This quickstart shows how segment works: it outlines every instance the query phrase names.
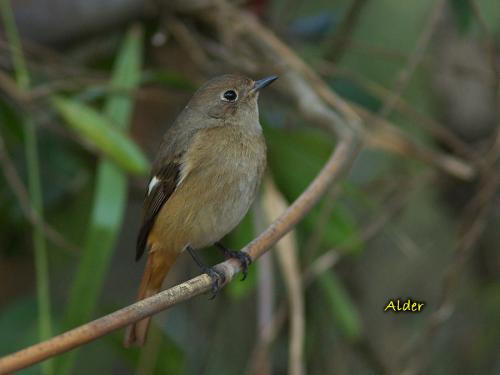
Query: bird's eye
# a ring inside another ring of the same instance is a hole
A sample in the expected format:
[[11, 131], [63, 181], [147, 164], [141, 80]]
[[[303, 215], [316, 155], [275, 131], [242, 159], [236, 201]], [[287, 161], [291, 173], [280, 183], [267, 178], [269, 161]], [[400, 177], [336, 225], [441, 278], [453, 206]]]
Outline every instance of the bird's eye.
[[237, 93], [233, 90], [227, 90], [222, 94], [221, 99], [225, 101], [232, 102], [236, 101], [237, 97], [238, 97]]

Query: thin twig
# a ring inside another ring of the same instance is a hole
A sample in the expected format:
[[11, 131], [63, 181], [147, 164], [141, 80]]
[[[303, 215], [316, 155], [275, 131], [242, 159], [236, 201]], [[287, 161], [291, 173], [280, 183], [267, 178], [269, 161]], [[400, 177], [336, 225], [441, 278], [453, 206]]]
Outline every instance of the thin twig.
[[[367, 242], [380, 232], [391, 219], [404, 207], [408, 200], [408, 196], [426, 184], [431, 180], [430, 175], [420, 176], [398, 195], [394, 196], [393, 192], [387, 195], [387, 199], [382, 203], [384, 210], [376, 210], [377, 214], [370, 220], [361, 233], [361, 242]], [[328, 251], [314, 261], [304, 270], [302, 281], [304, 290], [310, 287], [318, 277], [336, 265], [343, 255], [348, 253], [357, 242], [351, 241]], [[258, 358], [257, 354], [268, 349], [278, 336], [285, 324], [288, 314], [287, 304], [286, 301], [282, 301], [275, 312], [273, 320], [267, 326], [263, 328], [260, 337], [253, 350], [254, 355], [250, 358]], [[376, 367], [377, 371], [381, 373], [387, 373], [385, 365], [380, 358], [376, 357], [376, 353], [370, 352], [367, 361]], [[366, 357], [368, 348], [366, 343], [362, 339], [357, 347]]]
[[351, 103], [351, 106], [365, 119], [365, 123], [375, 125], [364, 133], [366, 141], [371, 147], [378, 148], [404, 156], [420, 160], [439, 169], [444, 172], [462, 180], [470, 180], [477, 175], [476, 168], [469, 163], [451, 154], [442, 152], [417, 142], [408, 136], [395, 126], [389, 121], [378, 115], [376, 115], [357, 104]]
[[495, 94], [496, 106], [496, 120], [497, 124], [496, 131], [496, 137], [490, 150], [485, 156], [487, 163], [492, 164], [498, 155], [498, 149], [500, 146], [500, 66], [497, 61], [498, 52], [496, 46], [495, 37], [488, 27], [485, 19], [477, 0], [468, 0], [469, 3], [472, 9], [477, 22], [479, 25], [486, 39], [486, 47], [488, 54], [490, 66], [494, 77], [493, 85]]
[[455, 294], [465, 265], [475, 249], [486, 224], [486, 220], [492, 207], [489, 203], [493, 198], [500, 186], [500, 173], [495, 173], [483, 180], [478, 193], [468, 204], [461, 221], [461, 233], [451, 262], [444, 274], [443, 280], [441, 284], [440, 298], [436, 308], [429, 318], [419, 337], [406, 350], [404, 356], [408, 358], [405, 370], [401, 371], [406, 375], [419, 374], [428, 366], [428, 351], [431, 346], [432, 340], [438, 333], [442, 326], [451, 318], [455, 305]]
[[338, 62], [342, 57], [349, 46], [350, 38], [348, 38], [352, 33], [356, 26], [360, 18], [362, 10], [367, 5], [367, 0], [352, 0], [348, 9], [340, 24], [329, 42], [330, 44], [326, 57], [332, 62]]
[[325, 232], [328, 227], [328, 223], [331, 217], [332, 212], [335, 206], [336, 200], [341, 190], [339, 186], [333, 186], [326, 195], [317, 220], [315, 222], [314, 230], [313, 230], [304, 246], [303, 255], [303, 259], [307, 263], [314, 258], [321, 245]]
[[[346, 39], [348, 40], [345, 42], [349, 44], [350, 52], [358, 54], [364, 55], [371, 59], [378, 59], [384, 61], [398, 64], [407, 61], [409, 55], [405, 51], [385, 46], [387, 45], [379, 45], [369, 42], [361, 40], [356, 39], [351, 36], [347, 36]], [[428, 64], [428, 60], [424, 56], [423, 63]]]
[[379, 113], [383, 117], [387, 117], [393, 110], [399, 98], [403, 93], [415, 71], [423, 58], [432, 37], [436, 29], [439, 20], [447, 0], [436, 0], [433, 8], [425, 26], [417, 41], [416, 46], [405, 66], [400, 72], [396, 83], [392, 91], [392, 97], [384, 103], [384, 105]]
[[350, 252], [352, 248], [361, 242], [365, 243], [369, 241], [382, 230], [391, 219], [399, 212], [403, 209], [408, 200], [409, 195], [420, 188], [430, 180], [430, 176], [419, 176], [415, 181], [410, 183], [403, 189], [399, 185], [398, 190], [402, 192], [397, 194], [393, 191], [387, 194], [387, 197], [380, 206], [384, 206], [384, 209], [377, 209], [376, 214], [368, 223], [362, 231], [359, 239], [352, 240], [338, 246], [326, 252], [317, 258], [310, 264], [307, 267], [304, 272], [304, 283], [306, 288], [323, 273], [332, 268], [340, 259], [342, 255]]
[[[268, 338], [268, 328], [274, 319], [275, 282], [273, 268], [273, 258], [271, 253], [266, 253], [261, 258], [257, 272], [257, 286], [256, 309], [257, 342], [261, 343], [258, 350], [253, 351], [250, 356], [247, 367], [246, 374], [251, 375], [269, 375], [273, 373], [272, 368], [272, 364], [269, 346], [271, 342]], [[262, 194], [254, 206], [254, 226], [256, 234], [261, 233], [269, 224], [266, 220], [264, 213]]]
[[6, 180], [16, 198], [23, 213], [28, 220], [43, 233], [46, 238], [62, 249], [67, 250], [70, 254], [75, 255], [79, 253], [80, 251], [79, 247], [65, 239], [64, 236], [51, 226], [44, 221], [42, 219], [31, 205], [28, 193], [20, 177], [17, 172], [15, 167], [7, 152], [5, 143], [1, 134], [0, 135], [0, 163]]
[[[287, 291], [289, 304], [290, 328], [289, 360], [288, 373], [292, 375], [301, 375], [305, 373], [304, 359], [305, 313], [301, 271], [299, 266], [298, 256], [297, 241], [293, 229], [276, 244], [276, 252]], [[282, 212], [288, 207], [288, 204], [269, 176], [264, 183], [264, 192], [263, 207], [269, 222], [276, 218]]]
[[[395, 110], [411, 119], [438, 140], [444, 143], [459, 155], [473, 161], [476, 165], [480, 165], [481, 161], [475, 151], [468, 144], [463, 141], [453, 132], [448, 128], [436, 120], [416, 108], [400, 96], [395, 103]], [[380, 100], [387, 101], [391, 98], [391, 91], [375, 81], [363, 76], [347, 67], [335, 66], [327, 62], [320, 63], [319, 69], [325, 74], [344, 77], [350, 80], [352, 80]]]
[[[407, 361], [405, 368], [402, 372], [409, 375], [421, 373], [428, 365], [428, 351], [431, 346], [432, 340], [452, 315], [456, 303], [455, 296], [466, 262], [472, 255], [483, 233], [488, 216], [492, 208], [491, 204], [500, 187], [500, 173], [491, 173], [491, 171], [498, 171], [498, 164], [500, 156], [500, 127], [497, 127], [491, 149], [484, 154], [482, 173], [475, 196], [469, 202], [464, 209], [460, 221], [458, 241], [451, 261], [445, 273], [441, 284], [440, 297], [436, 308], [429, 318], [421, 334], [407, 349], [404, 354]], [[497, 104], [500, 102], [500, 73], [496, 61], [496, 52], [494, 38], [487, 26], [478, 4], [476, 0], [468, 0], [476, 19], [487, 39], [487, 48], [489, 53], [491, 68], [495, 77], [494, 84]], [[500, 109], [497, 105], [497, 121], [500, 121]]]
[[191, 31], [188, 28], [185, 23], [181, 22], [175, 17], [169, 16], [166, 21], [166, 26], [168, 30], [172, 33], [174, 37], [180, 45], [184, 47], [184, 49], [188, 54], [192, 61], [207, 71], [213, 71], [213, 63], [206, 55]]
[[254, 346], [248, 362], [246, 374], [249, 375], [251, 374], [266, 375], [266, 372], [254, 372], [259, 370], [258, 364], [261, 362], [260, 359], [269, 355], [269, 349], [283, 327], [286, 321], [287, 315], [287, 305], [286, 301], [283, 301], [275, 312], [272, 321], [267, 325], [259, 330], [258, 339]]
[[495, 78], [494, 86], [497, 100], [499, 99], [500, 93], [500, 69], [497, 62], [497, 54], [495, 38], [493, 34], [489, 29], [483, 14], [477, 1], [478, 0], [468, 0], [469, 3], [472, 9], [477, 22], [479, 25], [483, 34], [485, 35], [486, 41], [486, 49], [487, 47], [490, 63], [490, 65]]

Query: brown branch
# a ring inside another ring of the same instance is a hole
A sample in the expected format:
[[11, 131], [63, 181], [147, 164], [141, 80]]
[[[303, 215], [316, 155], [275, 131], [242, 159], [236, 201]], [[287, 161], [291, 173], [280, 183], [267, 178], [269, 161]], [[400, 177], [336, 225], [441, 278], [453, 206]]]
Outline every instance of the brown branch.
[[[401, 114], [412, 120], [428, 132], [436, 139], [444, 143], [459, 155], [474, 162], [474, 165], [481, 165], [481, 160], [473, 148], [457, 136], [454, 132], [438, 121], [416, 108], [400, 96], [395, 103], [395, 109]], [[325, 61], [318, 65], [323, 74], [330, 75], [339, 76], [353, 81], [379, 100], [388, 101], [392, 94], [390, 90], [373, 80], [363, 76], [347, 67], [336, 66]]]
[[379, 115], [377, 115], [356, 104], [351, 103], [351, 106], [364, 118], [365, 122], [374, 126], [365, 131], [365, 136], [367, 144], [372, 147], [379, 148], [404, 156], [420, 160], [445, 172], [453, 176], [462, 180], [471, 180], [477, 173], [475, 168], [469, 163], [451, 154], [442, 152], [431, 148], [414, 140], [408, 136], [390, 122]]
[[[364, 229], [361, 234], [361, 241], [367, 242], [381, 231], [384, 227], [404, 206], [407, 202], [408, 196], [429, 182], [430, 180], [428, 175], [420, 176], [417, 180], [407, 185], [398, 195], [394, 196], [395, 192], [391, 191], [381, 205], [386, 209], [380, 215], [378, 210], [376, 215], [372, 218]], [[344, 244], [328, 251], [316, 259], [308, 266], [303, 270], [302, 285], [302, 289], [307, 290], [319, 276], [333, 267], [358, 241], [356, 240]], [[261, 327], [260, 331], [259, 339], [255, 345], [251, 359], [256, 360], [266, 352], [278, 336], [288, 317], [287, 301], [282, 301], [276, 310], [272, 320], [265, 327]], [[374, 353], [370, 353], [371, 357], [365, 359], [382, 373], [387, 373], [386, 366], [378, 357], [376, 359]], [[366, 358], [368, 355], [366, 345], [368, 344], [362, 339], [356, 346]]]
[[265, 327], [259, 327], [259, 332], [257, 341], [254, 346], [253, 350], [247, 365], [246, 375], [251, 375], [255, 374], [262, 375], [266, 375], [270, 373], [269, 371], [265, 372], [266, 369], [260, 370], [263, 368], [258, 365], [262, 362], [262, 359], [269, 356], [269, 349], [274, 341], [275, 341], [278, 335], [285, 323], [287, 318], [287, 310], [286, 302], [282, 300], [282, 302], [274, 314], [271, 321]]
[[[121, 328], [206, 292], [210, 291], [212, 282], [208, 275], [204, 274], [166, 290], [156, 295], [136, 303], [48, 340], [19, 351], [10, 355], [0, 358], [0, 373], [7, 373], [19, 370], [94, 340], [113, 331]], [[242, 249], [256, 260], [296, 225], [313, 206], [327, 190], [330, 184], [337, 180], [356, 154], [357, 148], [353, 139], [344, 139], [339, 143], [328, 161], [316, 178], [291, 206], [264, 232]], [[216, 269], [222, 272], [226, 279], [226, 283], [231, 281], [240, 270], [239, 262], [231, 259], [217, 265]]]
[[[268, 343], [270, 344], [268, 328], [274, 319], [273, 313], [274, 311], [275, 289], [274, 259], [271, 253], [266, 253], [261, 258], [257, 272], [256, 309], [256, 320], [257, 334], [256, 341], [261, 344], [258, 349], [252, 351], [247, 362], [245, 374], [250, 375], [268, 375], [272, 374], [272, 369], [270, 351]], [[265, 218], [263, 206], [263, 194], [260, 194], [259, 198], [254, 207], [253, 213], [255, 234], [263, 232], [270, 223]]]
[[[289, 304], [290, 329], [288, 372], [291, 375], [301, 375], [305, 373], [304, 362], [305, 314], [301, 271], [299, 266], [297, 241], [295, 231], [292, 230], [276, 244], [276, 252], [278, 262], [287, 292]], [[278, 190], [271, 178], [267, 178], [264, 183], [263, 207], [269, 223], [288, 207], [288, 203], [283, 196]]]

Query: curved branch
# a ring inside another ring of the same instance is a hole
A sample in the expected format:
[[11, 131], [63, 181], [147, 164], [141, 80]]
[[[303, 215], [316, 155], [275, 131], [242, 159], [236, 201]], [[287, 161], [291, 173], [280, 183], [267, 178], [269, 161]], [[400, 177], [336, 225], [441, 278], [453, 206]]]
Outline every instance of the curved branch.
[[[21, 350], [10, 355], [0, 358], [0, 373], [8, 373], [19, 370], [94, 340], [111, 332], [121, 328], [211, 290], [212, 279], [207, 275], [203, 274], [143, 300], [57, 336], [51, 339]], [[357, 152], [357, 143], [354, 138], [346, 138], [339, 143], [328, 161], [318, 175], [309, 186], [289, 208], [260, 235], [246, 246], [242, 251], [246, 251], [255, 260], [268, 250], [301, 220], [326, 191], [330, 184], [340, 177], [345, 168], [350, 164]], [[239, 264], [234, 258], [216, 265], [217, 270], [223, 272], [226, 278], [226, 283], [231, 281], [240, 270]]]

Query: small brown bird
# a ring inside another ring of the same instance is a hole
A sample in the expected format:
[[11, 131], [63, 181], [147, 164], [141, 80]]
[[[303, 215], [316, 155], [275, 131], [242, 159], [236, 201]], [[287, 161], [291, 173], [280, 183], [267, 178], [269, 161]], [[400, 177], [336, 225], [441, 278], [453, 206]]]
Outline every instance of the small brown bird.
[[[266, 165], [266, 147], [261, 128], [257, 102], [259, 91], [276, 80], [278, 76], [272, 76], [256, 81], [240, 75], [223, 75], [208, 81], [195, 94], [166, 133], [153, 166], [144, 204], [143, 219], [137, 242], [137, 261], [147, 248], [149, 254], [138, 296], [140, 300], [158, 293], [168, 272], [177, 258], [184, 250], [188, 251], [196, 262], [213, 280], [213, 293], [217, 292], [221, 276], [213, 269], [205, 266], [194, 251], [214, 244], [223, 251], [226, 257], [236, 257], [241, 261], [244, 274], [251, 260], [247, 254], [225, 249], [218, 241], [233, 229], [245, 216], [255, 197]], [[125, 346], [145, 343], [150, 317], [129, 326], [125, 339]]]

